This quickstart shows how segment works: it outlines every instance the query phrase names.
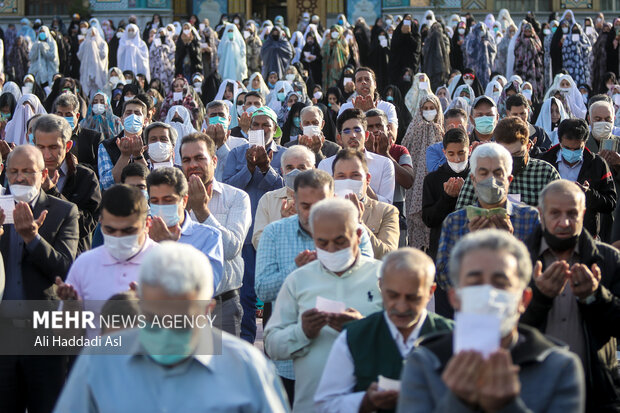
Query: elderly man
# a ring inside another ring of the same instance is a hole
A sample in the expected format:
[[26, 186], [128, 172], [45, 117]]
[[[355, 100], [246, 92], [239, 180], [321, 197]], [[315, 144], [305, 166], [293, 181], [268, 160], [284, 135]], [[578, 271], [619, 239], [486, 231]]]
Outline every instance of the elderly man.
[[[512, 170], [507, 172], [513, 177], [508, 189], [511, 200], [536, 207], [538, 200], [538, 196], [547, 183], [560, 178], [558, 171], [550, 164], [542, 160], [532, 158], [529, 154], [532, 144], [529, 140], [529, 131], [526, 123], [517, 117], [509, 117], [501, 120], [494, 129], [493, 136], [496, 142], [508, 150], [512, 158]], [[473, 205], [476, 200], [476, 194], [469, 176], [460, 191], [456, 206], [457, 210], [468, 205]], [[471, 151], [475, 153], [476, 148]]]
[[441, 287], [445, 292], [450, 287], [448, 260], [452, 250], [459, 239], [468, 233], [487, 228], [495, 228], [507, 231], [523, 242], [534, 230], [539, 223], [538, 211], [534, 207], [511, 201], [508, 196], [513, 158], [508, 150], [498, 143], [487, 143], [476, 148], [470, 158], [470, 174], [468, 178], [473, 182], [474, 189], [478, 199], [476, 206], [469, 206], [449, 214], [444, 221], [441, 232], [437, 256], [438, 281]]
[[[224, 256], [224, 275], [215, 294], [217, 305], [221, 306], [222, 322], [222, 329], [237, 336], [241, 334], [241, 324], [244, 311], [241, 305], [240, 294], [244, 270], [244, 263], [241, 255], [242, 247], [251, 223], [250, 198], [245, 192], [216, 180], [214, 174], [218, 161], [215, 145], [208, 135], [200, 133], [194, 133], [183, 138], [180, 148], [183, 171], [189, 183], [187, 210], [191, 212], [192, 219], [216, 228], [221, 232]], [[252, 283], [250, 288], [255, 289]]]
[[313, 205], [308, 221], [316, 249], [316, 260], [294, 271], [285, 279], [276, 301], [272, 317], [265, 329], [265, 348], [268, 355], [275, 360], [293, 359], [295, 378], [295, 396], [293, 410], [300, 412], [313, 411], [313, 398], [331, 347], [346, 322], [361, 318], [381, 309], [381, 298], [377, 283], [381, 262], [361, 255], [359, 246], [363, 232], [359, 225], [359, 212], [350, 201], [341, 199], [325, 199]]
[[222, 236], [219, 230], [211, 226], [193, 221], [186, 210], [189, 196], [187, 179], [179, 169], [171, 167], [166, 167], [151, 172], [147, 178], [147, 187], [149, 195], [151, 222], [149, 230], [149, 237], [157, 242], [167, 241], [175, 241], [192, 245], [209, 258], [213, 272], [213, 290], [216, 291], [223, 276], [223, 257]]
[[567, 119], [561, 122], [557, 130], [560, 144], [555, 146], [541, 156], [541, 159], [547, 161], [558, 170], [562, 178], [576, 183], [584, 191], [586, 198], [586, 211], [584, 219], [584, 226], [593, 237], [599, 236], [600, 226], [600, 216], [605, 215], [611, 217], [617, 202], [617, 196], [612, 174], [606, 162], [598, 155], [585, 148], [589, 132], [588, 126], [584, 119]]
[[541, 222], [527, 242], [535, 269], [531, 287], [533, 291], [532, 301], [521, 321], [535, 327], [550, 336], [567, 343], [571, 351], [579, 356], [583, 364], [587, 381], [587, 412], [614, 411], [620, 409], [620, 396], [615, 389], [615, 380], [617, 376], [616, 341], [620, 334], [618, 321], [620, 317], [620, 305], [617, 298], [620, 294], [620, 253], [615, 248], [595, 240], [584, 227], [584, 217], [586, 212], [587, 196], [579, 186], [567, 180], [558, 180], [548, 185], [541, 193], [539, 207]]
[[[318, 167], [319, 162], [328, 157], [335, 155], [340, 149], [339, 145], [326, 139], [322, 132], [325, 122], [323, 113], [318, 106], [305, 106], [300, 112], [300, 121], [304, 133], [297, 139], [291, 141], [284, 145], [288, 148], [297, 145], [303, 145], [309, 148], [315, 154], [316, 164]], [[310, 135], [306, 132], [310, 126], [319, 128], [319, 133]]]
[[[12, 213], [14, 224], [5, 224], [7, 212], [0, 210], [0, 251], [3, 257], [6, 283], [2, 300], [48, 300], [57, 298], [53, 286], [55, 277], [65, 278], [77, 252], [79, 236], [78, 209], [74, 204], [46, 194], [41, 188], [42, 182], [48, 177], [42, 153], [32, 145], [23, 145], [15, 148], [8, 156], [6, 171], [10, 191], [17, 202]], [[26, 411], [51, 411], [64, 383], [65, 370], [64, 359], [60, 357], [1, 356], [0, 361], [0, 382], [5, 383], [0, 388], [0, 411], [22, 412]], [[29, 320], [16, 320], [25, 322]]]
[[176, 130], [168, 124], [161, 122], [154, 122], [145, 127], [143, 135], [147, 146], [147, 151], [148, 157], [147, 164], [150, 170], [154, 170], [165, 167], [173, 167], [175, 160], [175, 147], [178, 138]]
[[219, 161], [215, 174], [216, 179], [221, 181], [223, 175], [227, 157], [231, 150], [238, 146], [244, 145], [248, 141], [243, 138], [231, 136], [231, 132], [229, 128], [231, 117], [229, 112], [229, 108], [225, 101], [219, 100], [215, 100], [206, 105], [206, 118], [205, 120], [206, 132], [213, 140], [217, 148], [216, 155]]
[[[499, 348], [485, 358], [476, 350], [453, 351], [453, 332], [445, 332], [422, 339], [407, 359], [402, 375], [402, 385], [397, 409], [398, 413], [457, 412], [582, 412], [584, 408], [584, 382], [583, 371], [577, 357], [530, 327], [516, 324], [520, 315], [526, 308], [533, 295], [528, 286], [532, 273], [529, 254], [524, 245], [505, 231], [486, 230], [466, 235], [456, 246], [451, 256], [450, 275], [455, 289], [450, 291], [450, 300], [455, 308], [465, 314], [475, 312], [481, 316], [499, 318]], [[500, 317], [496, 305], [500, 302], [505, 305]], [[454, 330], [460, 328], [458, 318]]]
[[37, 119], [33, 126], [34, 145], [42, 152], [45, 165], [48, 172], [41, 186], [45, 193], [73, 203], [78, 207], [79, 215], [79, 231], [80, 237], [78, 247], [79, 252], [89, 251], [91, 244], [91, 237], [95, 228], [101, 196], [98, 180], [93, 170], [75, 162], [73, 156], [69, 153], [75, 141], [71, 141], [71, 129], [69, 124], [59, 116], [53, 115], [44, 115]]
[[77, 97], [72, 93], [63, 93], [54, 101], [53, 108], [53, 113], [66, 119], [72, 129], [71, 140], [73, 143], [71, 149], [71, 153], [77, 157], [79, 163], [90, 168], [97, 173], [98, 169], [98, 149], [104, 138], [103, 133], [93, 130], [84, 128], [79, 125], [80, 117], [80, 103]]
[[423, 336], [441, 331], [452, 329], [453, 322], [428, 311], [426, 307], [435, 289], [434, 277], [435, 267], [432, 260], [423, 252], [410, 248], [404, 248], [385, 255], [381, 271], [380, 286], [384, 309], [361, 320], [348, 324], [335, 341], [326, 364], [315, 398], [315, 404], [318, 412], [355, 412], [394, 411], [398, 397], [398, 392], [379, 389], [377, 383], [379, 375], [395, 380], [400, 380], [403, 361], [413, 349], [416, 341]]
[[105, 140], [99, 145], [98, 152], [98, 163], [99, 179], [104, 190], [116, 183], [120, 182], [120, 176], [124, 167], [131, 162], [139, 162], [147, 166], [147, 163], [143, 155], [145, 148], [142, 136], [143, 129], [148, 125], [147, 116], [147, 105], [139, 99], [135, 98], [123, 103], [123, 108], [122, 117], [124, 129], [123, 133], [118, 136], [109, 138]]
[[[250, 196], [252, 220], [254, 219], [260, 198], [267, 192], [284, 187], [284, 181], [278, 172], [281, 166], [281, 158], [286, 149], [274, 143], [274, 138], [280, 137], [282, 132], [277, 123], [277, 117], [274, 111], [265, 106], [258, 109], [252, 114], [251, 131], [263, 131], [264, 141], [264, 146], [251, 146], [247, 143], [235, 148], [229, 153], [223, 176], [223, 182], [245, 191]], [[242, 324], [242, 337], [253, 344], [256, 334], [256, 295], [254, 291], [254, 271], [256, 255], [256, 251], [251, 242], [251, 235], [253, 231], [253, 224], [251, 226], [244, 242], [242, 254], [245, 265], [241, 299], [244, 310], [244, 318]]]
[[[371, 179], [368, 194], [371, 198], [391, 204], [393, 202], [395, 183], [395, 174], [394, 167], [391, 161], [385, 157], [366, 150], [365, 143], [369, 136], [367, 129], [367, 120], [364, 112], [358, 109], [350, 109], [341, 113], [337, 120], [337, 127], [338, 131], [337, 142], [341, 145], [343, 149], [351, 149], [358, 150], [364, 153], [370, 173]], [[320, 162], [318, 168], [331, 174], [333, 170], [334, 155]]]
[[361, 152], [350, 149], [339, 151], [332, 165], [336, 196], [347, 197], [357, 207], [362, 218], [362, 223], [369, 235], [375, 258], [380, 259], [389, 252], [398, 248], [400, 231], [399, 226], [399, 216], [398, 209], [392, 205], [372, 199], [367, 195], [370, 178], [365, 157]]
[[389, 129], [393, 136], [397, 136], [398, 132], [398, 119], [395, 106], [391, 103], [380, 99], [376, 93], [376, 76], [373, 70], [367, 67], [360, 67], [355, 70], [354, 77], [355, 89], [356, 95], [353, 100], [342, 105], [338, 114], [339, 118], [345, 110], [354, 108], [366, 112], [375, 108], [382, 110], [387, 115], [389, 124]]
[[[148, 411], [236, 411], [284, 413], [288, 411], [286, 397], [271, 365], [259, 351], [229, 334], [195, 323], [182, 333], [167, 327], [147, 326], [118, 333], [112, 337], [120, 338], [123, 350], [111, 357], [85, 353], [78, 358], [56, 407], [55, 412]], [[156, 248], [146, 256], [140, 270], [139, 295], [142, 313], [152, 314], [161, 320], [179, 307], [162, 308], [162, 301], [184, 303], [182, 314], [188, 318], [195, 318], [213, 309], [212, 294], [213, 282], [209, 260], [199, 251], [189, 245], [167, 242]], [[221, 347], [221, 354], [211, 355], [217, 347]], [[164, 391], [175, 388], [180, 391]]]
[[285, 186], [281, 188], [266, 193], [259, 201], [254, 221], [254, 231], [252, 237], [252, 244], [258, 250], [259, 239], [265, 227], [269, 224], [282, 218], [291, 216], [296, 214], [295, 203], [293, 199], [295, 177], [305, 170], [313, 169], [315, 166], [315, 154], [304, 145], [296, 145], [286, 150], [281, 159], [281, 172], [285, 182]]

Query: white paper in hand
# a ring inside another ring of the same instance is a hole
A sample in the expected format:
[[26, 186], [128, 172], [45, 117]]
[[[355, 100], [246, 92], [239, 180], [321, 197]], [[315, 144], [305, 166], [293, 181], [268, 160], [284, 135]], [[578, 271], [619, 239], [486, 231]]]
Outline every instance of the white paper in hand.
[[387, 378], [379, 374], [378, 379], [378, 386], [379, 390], [386, 391], [400, 391], [401, 389], [401, 381]]
[[352, 82], [352, 78], [348, 77], [345, 77], [343, 81], [343, 85], [345, 85], [350, 82]]
[[250, 147], [255, 146], [263, 146], [263, 148], [265, 144], [264, 139], [264, 131], [262, 130], [250, 130], [248, 133], [248, 138]]
[[173, 92], [173, 100], [174, 102], [183, 100], [183, 92]]
[[154, 38], [153, 42], [155, 47], [158, 47], [162, 45], [161, 39], [159, 38]]
[[317, 296], [315, 305], [316, 309], [322, 312], [333, 313], [341, 313], [345, 311], [346, 307], [345, 303], [343, 302], [332, 300], [319, 296]]
[[15, 201], [13, 195], [2, 195], [0, 198], [0, 207], [4, 211], [5, 217], [4, 224], [14, 224], [13, 217], [13, 212], [15, 208]]
[[500, 348], [501, 335], [500, 332], [500, 320], [498, 316], [487, 314], [481, 314], [457, 312], [455, 315], [455, 322], [453, 348], [453, 354], [457, 354], [462, 351], [469, 350], [477, 351], [482, 354], [485, 359], [491, 354]]
[[403, 25], [407, 26], [411, 26], [411, 20], [404, 20], [403, 23]]
[[321, 136], [321, 128], [318, 126], [312, 125], [308, 125], [310, 126], [304, 126], [303, 129], [303, 135], [307, 136], [311, 138], [313, 136]]

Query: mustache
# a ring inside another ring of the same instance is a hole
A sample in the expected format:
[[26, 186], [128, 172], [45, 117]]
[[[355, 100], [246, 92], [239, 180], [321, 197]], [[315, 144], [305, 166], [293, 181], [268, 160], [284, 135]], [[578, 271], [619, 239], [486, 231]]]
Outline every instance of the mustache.
[[405, 317], [413, 317], [416, 315], [412, 312], [414, 311], [409, 310], [404, 312], [402, 312], [395, 310], [392, 309], [388, 311], [390, 316]]

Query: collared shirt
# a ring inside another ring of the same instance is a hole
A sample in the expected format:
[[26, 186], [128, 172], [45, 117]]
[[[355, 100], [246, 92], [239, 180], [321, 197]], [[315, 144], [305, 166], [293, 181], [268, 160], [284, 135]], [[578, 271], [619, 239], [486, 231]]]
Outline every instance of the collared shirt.
[[[467, 213], [465, 207], [448, 215], [444, 221], [442, 227], [438, 250], [436, 263], [437, 267], [437, 283], [446, 291], [451, 285], [448, 275], [449, 271], [448, 264], [450, 253], [457, 241], [469, 232]], [[506, 209], [514, 230], [513, 235], [519, 240], [524, 241], [533, 231], [539, 224], [539, 214], [537, 209], [528, 205], [516, 203], [506, 200]]]
[[[229, 185], [213, 180], [213, 191], [208, 207], [211, 213], [203, 223], [216, 228], [221, 232], [224, 258], [224, 275], [217, 290], [214, 295], [218, 295], [227, 291], [241, 288], [244, 270], [244, 262], [241, 255], [241, 251], [251, 223], [250, 199], [246, 193]], [[195, 216], [192, 212], [192, 218], [196, 220]]]
[[204, 224], [196, 222], [190, 218], [189, 214], [185, 211], [185, 216], [183, 224], [181, 227], [181, 235], [178, 242], [191, 245], [205, 254], [210, 261], [213, 272], [213, 291], [217, 291], [218, 287], [223, 276], [223, 253], [222, 234], [217, 228]]
[[353, 308], [366, 316], [382, 309], [382, 301], [378, 285], [381, 262], [361, 255], [352, 267], [340, 276], [328, 270], [317, 260], [297, 269], [286, 278], [276, 300], [272, 316], [265, 330], [265, 348], [268, 355], [274, 360], [293, 359], [295, 374], [295, 394], [294, 411], [309, 412], [314, 410], [314, 396], [332, 346], [340, 333], [327, 325], [323, 327], [315, 339], [308, 338], [303, 331], [301, 321], [301, 314], [315, 307], [318, 296], [342, 302], [349, 308]]
[[115, 182], [113, 177], [112, 172], [114, 165], [103, 143], [101, 143], [98, 148], [98, 155], [97, 159], [98, 165], [99, 179], [102, 189], [107, 189], [112, 186]]
[[443, 149], [443, 142], [438, 142], [429, 146], [426, 150], [426, 165], [428, 173], [434, 172], [442, 165], [446, 162], [446, 158]]
[[264, 228], [269, 224], [282, 218], [281, 212], [282, 202], [287, 199], [292, 199], [292, 195], [288, 194], [289, 190], [285, 185], [283, 188], [268, 192], [261, 197], [258, 204], [254, 221], [254, 225], [252, 239], [252, 243], [256, 249], [258, 248], [259, 240]]
[[[65, 283], [73, 285], [80, 299], [84, 301], [84, 309], [94, 311], [97, 319], [100, 312], [101, 304], [115, 294], [129, 290], [130, 283], [139, 281], [140, 266], [147, 252], [157, 244], [147, 236], [144, 245], [138, 254], [125, 261], [119, 261], [110, 254], [104, 245], [83, 253], [77, 257], [70, 269]], [[91, 329], [87, 329], [87, 337], [94, 337], [97, 332]]]
[[[401, 145], [393, 144], [390, 148], [389, 152], [391, 157], [401, 166], [408, 166], [411, 168], [413, 168], [412, 158], [407, 148]], [[394, 193], [393, 202], [404, 202], [406, 189], [396, 182], [395, 183], [395, 188]]]
[[[286, 277], [298, 268], [295, 259], [299, 253], [305, 250], [316, 250], [312, 237], [299, 224], [298, 216], [294, 215], [274, 222], [266, 226], [257, 248], [255, 282], [255, 288], [258, 298], [265, 302], [273, 302], [276, 298]], [[275, 361], [279, 376], [294, 380], [293, 366], [290, 360], [284, 361]], [[360, 248], [361, 254], [373, 258], [373, 252], [369, 236], [364, 228]]]
[[[395, 183], [395, 173], [394, 166], [391, 160], [383, 156], [365, 150], [364, 152], [367, 162], [368, 169], [371, 176], [370, 185], [377, 195], [379, 201], [392, 204], [394, 195]], [[335, 155], [321, 161], [317, 168], [326, 171], [332, 177], [333, 173], [332, 167]]]
[[[358, 412], [366, 391], [352, 392], [357, 382], [355, 374], [355, 364], [347, 342], [347, 330], [343, 330], [335, 341], [332, 347], [314, 398], [316, 413]], [[418, 339], [422, 326], [426, 320], [427, 310], [423, 309], [417, 324], [405, 342], [402, 335], [384, 310], [384, 318], [403, 359], [405, 359], [414, 346], [414, 342]], [[381, 348], [375, 350], [381, 352]]]
[[58, 413], [69, 412], [93, 413], [98, 412], [230, 412], [285, 413], [289, 411], [288, 404], [281, 382], [276, 376], [272, 365], [259, 351], [248, 344], [226, 333], [222, 333], [221, 355], [195, 355], [184, 362], [171, 368], [164, 367], [141, 353], [138, 330], [128, 330], [114, 336], [121, 336], [123, 347], [128, 346], [137, 350], [124, 354], [104, 355], [83, 354], [79, 357], [63, 390], [54, 411]]
[[215, 172], [215, 177], [218, 181], [222, 181], [225, 166], [227, 161], [228, 155], [232, 149], [242, 145], [248, 143], [247, 139], [240, 138], [229, 136], [226, 141], [221, 147], [217, 149], [216, 153], [217, 159], [217, 164]]
[[[395, 107], [392, 103], [382, 100], [378, 100], [376, 104], [377, 109], [382, 110], [386, 114], [388, 119], [388, 123], [397, 125], [396, 126], [398, 129], [398, 118], [397, 113]], [[349, 109], [354, 109], [353, 103], [350, 101], [343, 104], [338, 114], [339, 117], [342, 114], [344, 110]]]
[[[566, 284], [560, 294], [553, 299], [553, 305], [547, 315], [547, 319], [546, 328], [544, 333], [561, 341], [567, 344], [572, 352], [578, 355], [584, 364], [587, 365], [587, 349], [585, 339], [585, 332], [583, 328], [583, 322], [576, 297], [574, 295], [570, 286]], [[552, 264], [557, 261], [557, 257], [553, 254], [544, 238], [542, 238], [538, 257], [542, 257], [544, 268], [548, 268]], [[580, 262], [580, 256], [577, 244], [568, 262], [569, 266]]]
[[65, 159], [61, 165], [58, 171], [59, 173], [59, 177], [58, 181], [56, 185], [58, 192], [62, 193], [64, 186], [65, 185], [68, 171], [68, 167]]
[[[552, 165], [545, 161], [539, 159], [535, 159], [530, 157], [526, 166], [522, 172], [515, 176], [509, 187], [509, 194], [520, 194], [520, 199], [522, 203], [533, 206], [538, 206], [538, 197], [543, 188], [550, 182], [561, 178], [559, 173]], [[458, 210], [468, 205], [474, 205], [477, 199], [470, 175], [468, 176], [459, 194], [457, 201], [456, 209]]]
[[[245, 191], [250, 197], [252, 219], [255, 215], [256, 211], [260, 199], [266, 192], [280, 188], [284, 186], [284, 179], [279, 175], [281, 155], [285, 152], [285, 148], [277, 145], [272, 141], [269, 148], [272, 157], [268, 171], [264, 175], [257, 166], [252, 174], [247, 167], [246, 152], [250, 147], [248, 143], [242, 145], [235, 148], [230, 151], [225, 167], [223, 177], [223, 182]], [[245, 240], [244, 244], [250, 244], [253, 231], [253, 226], [251, 225]]]
[[558, 171], [562, 179], [571, 180], [569, 181], [575, 182], [577, 181], [581, 168], [583, 165], [583, 159], [577, 162], [573, 165], [569, 165], [564, 159], [562, 155], [562, 151], [559, 149], [557, 156]]

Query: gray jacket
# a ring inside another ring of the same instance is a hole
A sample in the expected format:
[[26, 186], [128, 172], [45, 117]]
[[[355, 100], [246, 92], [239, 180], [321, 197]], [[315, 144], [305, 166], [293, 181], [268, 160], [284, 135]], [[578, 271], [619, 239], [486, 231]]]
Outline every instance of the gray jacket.
[[[519, 376], [521, 384], [521, 392], [519, 397], [498, 412], [504, 413], [580, 413], [584, 411], [585, 401], [584, 373], [578, 357], [564, 348], [557, 346], [546, 337], [533, 328], [519, 325], [519, 340], [511, 352], [512, 362], [520, 367]], [[441, 378], [443, 370], [452, 356], [452, 331], [429, 336], [421, 339], [418, 346], [408, 357], [402, 373], [402, 380], [397, 412], [402, 413], [439, 413], [467, 413], [480, 411], [473, 410], [448, 390]]]

